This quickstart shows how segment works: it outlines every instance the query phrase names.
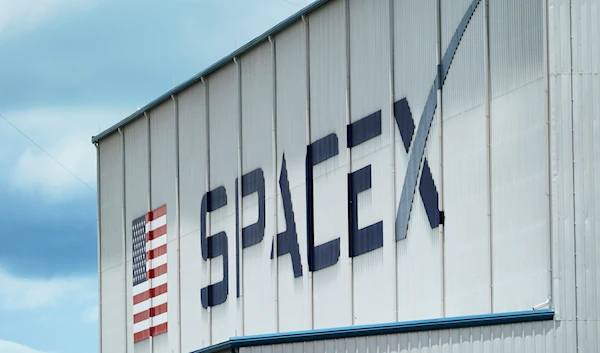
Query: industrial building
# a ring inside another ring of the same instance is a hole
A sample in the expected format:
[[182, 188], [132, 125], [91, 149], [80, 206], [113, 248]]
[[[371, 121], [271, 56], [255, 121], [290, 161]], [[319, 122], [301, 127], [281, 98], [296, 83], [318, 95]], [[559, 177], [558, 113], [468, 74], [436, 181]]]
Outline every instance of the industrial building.
[[318, 0], [246, 45], [91, 139], [97, 147], [100, 353], [285, 352], [600, 352], [600, 327], [600, 0]]

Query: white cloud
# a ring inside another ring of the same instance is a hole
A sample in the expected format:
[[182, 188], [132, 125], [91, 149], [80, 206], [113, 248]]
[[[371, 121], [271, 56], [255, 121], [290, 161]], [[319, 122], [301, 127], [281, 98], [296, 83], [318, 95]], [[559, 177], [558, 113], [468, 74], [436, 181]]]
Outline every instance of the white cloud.
[[96, 185], [96, 151], [91, 141], [91, 136], [99, 133], [102, 128], [121, 119], [124, 110], [119, 111], [99, 108], [49, 108], [12, 112], [4, 114], [9, 120], [53, 157], [49, 156], [13, 129], [5, 130], [2, 134], [6, 141], [13, 142], [12, 156], [15, 164], [9, 167], [9, 180], [11, 185], [20, 191], [36, 193], [48, 200], [58, 202], [71, 200], [82, 195], [95, 195], [84, 183], [95, 189]]
[[96, 1], [88, 0], [84, 1], [76, 0], [0, 0], [0, 30], [0, 34], [8, 32], [16, 32], [33, 29], [47, 22], [60, 15], [64, 15], [73, 11], [80, 11], [89, 8]]
[[34, 349], [21, 344], [13, 342], [0, 339], [0, 352], [5, 353], [50, 353], [48, 352], [44, 352], [37, 350]]
[[[89, 141], [85, 141], [81, 138], [84, 134], [63, 136], [52, 148], [46, 151], [58, 161], [57, 162], [37, 148], [29, 148], [21, 154], [12, 173], [12, 181], [15, 186], [23, 191], [34, 190], [46, 197], [53, 200], [61, 200], [70, 199], [80, 194], [88, 184], [90, 188], [95, 189], [96, 167], [94, 148]], [[62, 168], [61, 163], [69, 170]], [[84, 184], [76, 178], [83, 180]]]
[[[67, 306], [82, 303], [89, 305], [96, 301], [97, 293], [97, 280], [92, 276], [57, 277], [45, 279], [34, 279], [18, 277], [0, 268], [0, 300], [0, 309], [9, 310], [32, 310], [55, 307], [61, 305]], [[4, 352], [1, 348], [0, 352]]]

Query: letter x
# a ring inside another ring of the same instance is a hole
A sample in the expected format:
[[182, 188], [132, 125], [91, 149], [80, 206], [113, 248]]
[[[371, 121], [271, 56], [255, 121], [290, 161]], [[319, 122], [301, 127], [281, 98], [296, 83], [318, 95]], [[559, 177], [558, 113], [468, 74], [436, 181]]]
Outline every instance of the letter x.
[[[473, 15], [481, 0], [473, 0], [462, 19], [451, 40], [442, 58], [442, 62], [438, 65], [436, 77], [430, 90], [414, 139], [414, 143], [411, 147], [415, 127], [406, 98], [394, 104], [394, 110], [395, 118], [407, 152], [411, 150], [402, 191], [401, 198], [397, 212], [395, 228], [397, 241], [406, 238], [413, 200], [421, 163], [430, 127], [437, 105], [437, 91], [441, 89], [449, 71], [453, 59], [463, 35]], [[430, 223], [433, 228], [438, 226], [443, 220], [437, 206], [438, 195], [426, 159], [425, 159], [421, 178], [420, 191]]]
[[[438, 193], [428, 163], [427, 158], [425, 158], [419, 186], [419, 190], [431, 228], [433, 229], [439, 226], [442, 221], [441, 213], [438, 208]], [[404, 98], [394, 103], [394, 112], [395, 120], [401, 136], [405, 150], [409, 152], [413, 138], [415, 127], [410, 107], [407, 100]], [[410, 179], [414, 179], [415, 183], [419, 169], [420, 160], [415, 164], [411, 159], [407, 169], [400, 206], [398, 210], [396, 227], [398, 227], [398, 218], [407, 226], [397, 230], [395, 239], [400, 240], [406, 238], [407, 229], [412, 203], [403, 202], [407, 191], [414, 193], [414, 188], [407, 190], [407, 185], [406, 180]], [[418, 145], [418, 140], [414, 145]], [[401, 215], [401, 211], [406, 213]], [[408, 216], [402, 218], [400, 216]]]

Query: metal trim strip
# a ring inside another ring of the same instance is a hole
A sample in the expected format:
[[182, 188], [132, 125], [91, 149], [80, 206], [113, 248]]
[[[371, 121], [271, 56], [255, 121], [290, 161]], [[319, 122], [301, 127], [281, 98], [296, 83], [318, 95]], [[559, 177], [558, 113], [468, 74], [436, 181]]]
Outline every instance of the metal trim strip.
[[300, 342], [334, 339], [352, 338], [377, 335], [397, 334], [423, 331], [442, 330], [522, 323], [540, 321], [549, 321], [554, 319], [554, 310], [549, 308], [544, 310], [537, 310], [454, 317], [380, 324], [323, 329], [251, 336], [233, 337], [227, 341], [192, 352], [193, 353], [212, 353], [235, 348], [295, 343]]

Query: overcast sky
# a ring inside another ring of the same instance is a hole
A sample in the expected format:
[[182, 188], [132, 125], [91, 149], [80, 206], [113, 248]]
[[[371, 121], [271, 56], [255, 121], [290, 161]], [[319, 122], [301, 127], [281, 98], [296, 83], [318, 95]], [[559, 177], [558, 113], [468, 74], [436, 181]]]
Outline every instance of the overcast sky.
[[[55, 161], [0, 117], [0, 284], [0, 353], [93, 353], [98, 349], [97, 296], [96, 211], [95, 149], [90, 141], [91, 137], [112, 125], [155, 98], [194, 75], [311, 2], [307, 0], [17, 0], [0, 0], [0, 114], [52, 156]], [[77, 177], [62, 169], [60, 163], [72, 171]]]

